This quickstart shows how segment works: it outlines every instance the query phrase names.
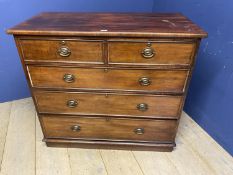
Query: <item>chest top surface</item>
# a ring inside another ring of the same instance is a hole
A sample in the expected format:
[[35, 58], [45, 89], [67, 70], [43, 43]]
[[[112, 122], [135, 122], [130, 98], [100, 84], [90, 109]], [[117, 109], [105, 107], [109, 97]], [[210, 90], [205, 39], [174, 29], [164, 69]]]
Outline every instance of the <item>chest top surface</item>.
[[104, 36], [141, 37], [173, 37], [202, 38], [207, 36], [208, 34], [190, 20], [181, 14], [179, 13], [78, 13], [74, 12], [70, 13], [64, 12], [48, 12], [46, 13], [42, 13], [26, 21], [19, 24], [12, 28], [7, 31], [9, 34], [20, 35], [47, 35], [51, 36], [55, 35], [66, 36]]

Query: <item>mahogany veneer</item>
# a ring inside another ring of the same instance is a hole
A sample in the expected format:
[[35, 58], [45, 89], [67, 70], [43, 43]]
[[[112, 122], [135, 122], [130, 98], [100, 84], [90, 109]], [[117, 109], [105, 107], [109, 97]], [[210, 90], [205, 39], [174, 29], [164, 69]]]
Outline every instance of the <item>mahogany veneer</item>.
[[[82, 68], [60, 67], [51, 67], [31, 66], [27, 67], [31, 80], [32, 87], [47, 88], [55, 88], [78, 89], [94, 89], [126, 91], [142, 92], [155, 93], [183, 93], [185, 88], [187, 77], [189, 74], [189, 70], [158, 70], [150, 69], [152, 70], [134, 69], [110, 69], [110, 68], [106, 70], [101, 68], [96, 69], [90, 68]], [[145, 77], [150, 78], [151, 84], [148, 86], [143, 86], [138, 82], [140, 78]], [[74, 75], [74, 80], [72, 83], [68, 83], [63, 80], [63, 76], [68, 73]]]
[[42, 13], [8, 30], [9, 35], [13, 33], [21, 59], [44, 134], [44, 140], [48, 146], [57, 146], [128, 149], [171, 151], [175, 145], [175, 137], [180, 117], [200, 42], [202, 38], [207, 37], [207, 33], [182, 15], [178, 13], [170, 14], [142, 13]]

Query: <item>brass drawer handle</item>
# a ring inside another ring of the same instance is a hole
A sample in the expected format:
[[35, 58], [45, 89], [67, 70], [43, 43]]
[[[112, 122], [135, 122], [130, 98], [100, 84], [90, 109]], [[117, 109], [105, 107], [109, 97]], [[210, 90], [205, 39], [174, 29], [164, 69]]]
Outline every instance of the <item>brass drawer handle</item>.
[[77, 125], [75, 125], [71, 127], [71, 130], [75, 132], [79, 132], [81, 130], [81, 126]]
[[143, 49], [141, 53], [144, 58], [149, 59], [153, 57], [154, 57], [155, 53], [154, 49], [150, 47], [147, 47]]
[[137, 109], [140, 111], [147, 111], [148, 109], [148, 104], [144, 103], [141, 103], [137, 105]]
[[139, 81], [140, 85], [145, 86], [149, 86], [151, 83], [151, 79], [147, 77], [141, 77], [140, 79], [139, 77], [138, 83]]
[[68, 100], [67, 102], [67, 106], [70, 108], [74, 108], [77, 107], [78, 103], [76, 100]]
[[140, 135], [144, 134], [144, 128], [136, 128], [134, 131], [134, 133]]
[[71, 55], [71, 53], [70, 49], [66, 46], [61, 46], [58, 50], [58, 54], [62, 57], [67, 57]]
[[75, 76], [71, 74], [66, 74], [63, 76], [63, 80], [68, 83], [71, 83], [75, 81]]

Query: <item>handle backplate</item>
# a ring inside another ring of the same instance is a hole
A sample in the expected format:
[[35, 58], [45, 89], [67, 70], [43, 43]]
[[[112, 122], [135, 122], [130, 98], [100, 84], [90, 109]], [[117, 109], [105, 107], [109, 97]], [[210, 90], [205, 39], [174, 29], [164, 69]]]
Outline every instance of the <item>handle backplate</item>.
[[141, 103], [137, 105], [137, 109], [140, 111], [147, 111], [148, 109], [148, 104], [144, 103]]
[[78, 103], [76, 100], [68, 100], [67, 103], [67, 107], [72, 108], [73, 108], [77, 107]]
[[58, 54], [62, 57], [69, 57], [71, 54], [71, 50], [66, 46], [61, 46], [58, 50]]
[[140, 85], [145, 86], [149, 86], [152, 82], [150, 78], [146, 77], [141, 77], [140, 79], [139, 77], [138, 83], [139, 81]]
[[140, 135], [144, 134], [144, 128], [136, 128], [135, 130], [134, 128], [134, 133]]
[[147, 47], [143, 49], [141, 53], [144, 58], [147, 59], [153, 58], [155, 55], [155, 50], [151, 47]]
[[68, 83], [71, 83], [75, 81], [75, 76], [72, 74], [66, 74], [63, 76], [63, 80]]
[[71, 127], [71, 130], [75, 132], [79, 132], [81, 130], [81, 126], [79, 125], [75, 125]]

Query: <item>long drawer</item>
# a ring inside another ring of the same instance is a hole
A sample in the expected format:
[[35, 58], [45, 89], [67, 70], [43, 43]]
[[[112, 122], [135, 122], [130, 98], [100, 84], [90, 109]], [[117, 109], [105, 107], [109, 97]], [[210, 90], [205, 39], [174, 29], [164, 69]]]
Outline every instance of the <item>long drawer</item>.
[[38, 62], [38, 61], [43, 62], [61, 62], [84, 63], [103, 64], [103, 42], [100, 40], [70, 40], [50, 39], [43, 38], [39, 39], [21, 39], [20, 42], [20, 46], [21, 50], [24, 60]]
[[177, 118], [178, 114], [179, 114], [183, 98], [184, 97], [178, 96], [163, 96], [141, 95], [112, 94], [96, 93], [84, 93], [52, 92], [38, 91], [34, 91], [34, 96], [35, 96], [39, 112], [42, 113], [59, 113], [64, 114], [87, 115], [100, 115], [123, 116], [143, 117], [156, 118]]
[[94, 89], [115, 90], [136, 91], [159, 92], [163, 92], [180, 93], [184, 92], [184, 90], [189, 72], [188, 70], [135, 70], [113, 69], [107, 69], [109, 70], [101, 69], [70, 68], [64, 67], [49, 67], [29, 66], [27, 67], [31, 81], [32, 87], [51, 88], [81, 89]]
[[108, 46], [109, 48], [109, 55], [108, 53], [109, 64], [117, 64], [140, 65], [189, 65], [192, 63], [193, 55], [196, 45], [195, 43], [182, 43], [169, 41], [161, 42], [139, 42], [131, 41], [125, 42], [120, 41], [116, 42], [109, 42]]
[[161, 120], [131, 119], [120, 118], [96, 117], [95, 118], [74, 116], [70, 117], [65, 116], [47, 115], [41, 115], [41, 119], [45, 132], [45, 138], [55, 138], [78, 139], [101, 140], [109, 140], [146, 141], [157, 141], [170, 142], [174, 141], [177, 120]]

